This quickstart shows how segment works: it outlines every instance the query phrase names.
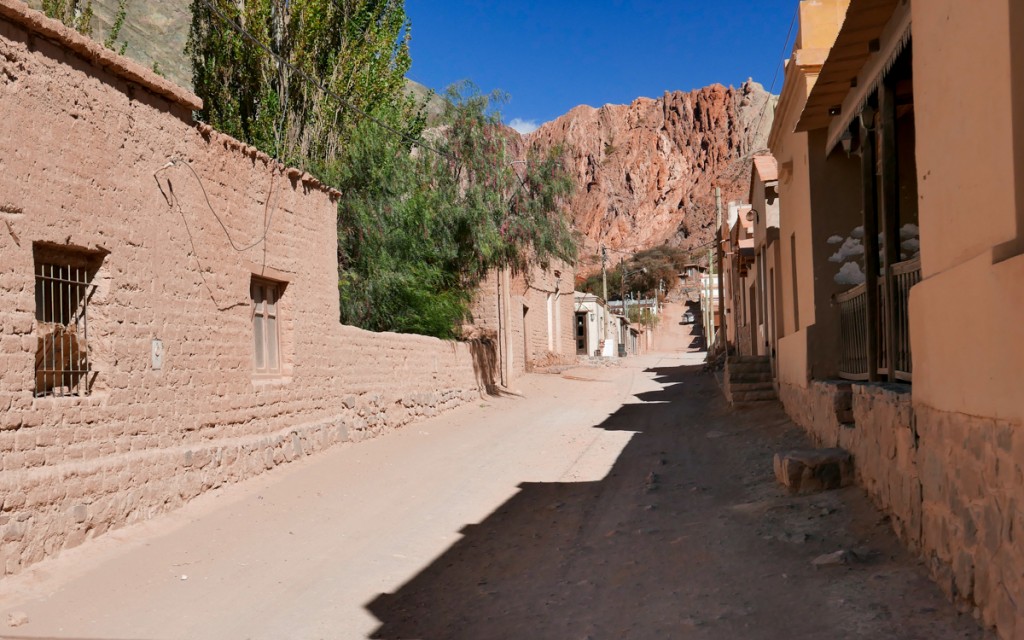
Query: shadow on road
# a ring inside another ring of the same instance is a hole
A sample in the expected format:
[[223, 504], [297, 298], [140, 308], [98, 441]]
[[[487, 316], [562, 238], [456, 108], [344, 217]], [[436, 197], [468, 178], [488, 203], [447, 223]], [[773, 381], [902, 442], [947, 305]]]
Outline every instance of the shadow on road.
[[[583, 629], [610, 624], [609, 617], [616, 618], [615, 625], [636, 617], [652, 599], [646, 577], [665, 549], [631, 530], [635, 516], [631, 511], [652, 505], [675, 433], [692, 430], [703, 420], [701, 415], [678, 416], [671, 403], [686, 395], [702, 392], [704, 384], [694, 384], [696, 367], [655, 371], [663, 390], [638, 394], [639, 403], [624, 405], [596, 428], [637, 432], [607, 475], [601, 482], [555, 483], [522, 483], [519, 492], [481, 523], [464, 527], [463, 538], [395, 594], [382, 594], [367, 607], [383, 623], [372, 638], [551, 638], [584, 637]], [[593, 606], [604, 599], [601, 594], [615, 592], [617, 601], [610, 610], [594, 611]]]
[[[366, 607], [382, 623], [371, 638], [441, 640], [461, 638], [709, 638], [963, 638], [940, 630], [925, 630], [913, 616], [922, 598], [932, 607], [945, 607], [911, 561], [901, 554], [858, 489], [809, 498], [787, 497], [773, 482], [770, 459], [773, 447], [798, 445], [804, 441], [775, 405], [734, 413], [721, 399], [715, 381], [694, 366], [651, 370], [662, 389], [637, 395], [638, 403], [625, 405], [596, 428], [636, 432], [606, 476], [598, 482], [522, 484], [518, 493], [480, 523], [463, 528], [463, 538], [393, 594], [381, 594]], [[861, 571], [816, 572], [809, 559], [871, 535], [902, 560], [893, 567], [867, 566]], [[933, 612], [929, 619], [949, 631], [956, 623]], [[850, 513], [859, 512], [862, 530], [850, 534]], [[868, 569], [888, 579], [884, 585], [869, 584]], [[789, 529], [811, 531], [796, 538]], [[810, 518], [818, 529], [803, 524]]]

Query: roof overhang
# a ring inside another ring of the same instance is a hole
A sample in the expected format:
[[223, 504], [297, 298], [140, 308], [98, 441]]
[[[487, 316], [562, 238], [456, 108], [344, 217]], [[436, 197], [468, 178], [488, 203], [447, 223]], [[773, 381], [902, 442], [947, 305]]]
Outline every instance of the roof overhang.
[[911, 36], [911, 16], [910, 3], [904, 0], [851, 0], [844, 23], [823, 66], [796, 127], [797, 132], [828, 128], [826, 153], [831, 152], [905, 47]]

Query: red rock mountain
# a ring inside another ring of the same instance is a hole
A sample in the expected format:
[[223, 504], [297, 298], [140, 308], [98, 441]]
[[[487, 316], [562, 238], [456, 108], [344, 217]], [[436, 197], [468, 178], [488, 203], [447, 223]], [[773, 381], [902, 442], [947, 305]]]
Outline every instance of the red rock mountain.
[[715, 220], [714, 185], [722, 187], [723, 203], [745, 197], [749, 184], [749, 155], [763, 148], [772, 122], [774, 98], [756, 83], [749, 81], [737, 89], [716, 85], [692, 91], [667, 93], [657, 99], [639, 98], [628, 105], [580, 106], [525, 137], [529, 145], [544, 150], [561, 144], [579, 187], [570, 205], [574, 224], [585, 237], [580, 256], [585, 264], [603, 243], [612, 249], [631, 251], [666, 243], [691, 249], [711, 239]]

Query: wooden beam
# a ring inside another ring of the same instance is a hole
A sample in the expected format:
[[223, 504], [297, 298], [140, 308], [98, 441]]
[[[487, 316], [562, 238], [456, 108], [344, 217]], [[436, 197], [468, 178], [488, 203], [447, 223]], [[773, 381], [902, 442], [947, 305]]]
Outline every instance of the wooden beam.
[[897, 336], [895, 283], [891, 267], [900, 261], [900, 246], [899, 229], [900, 225], [896, 136], [896, 100], [890, 77], [879, 85], [879, 117], [880, 137], [881, 217], [884, 242], [883, 255], [883, 272], [884, 314], [881, 320], [885, 328], [885, 346], [887, 375], [890, 382], [896, 381], [896, 356]]
[[879, 260], [878, 241], [878, 216], [876, 174], [876, 157], [874, 124], [873, 118], [867, 122], [862, 111], [860, 118], [862, 193], [862, 211], [863, 215], [866, 301], [867, 372], [869, 381], [878, 381], [879, 342], [878, 327], [879, 310], [878, 281]]

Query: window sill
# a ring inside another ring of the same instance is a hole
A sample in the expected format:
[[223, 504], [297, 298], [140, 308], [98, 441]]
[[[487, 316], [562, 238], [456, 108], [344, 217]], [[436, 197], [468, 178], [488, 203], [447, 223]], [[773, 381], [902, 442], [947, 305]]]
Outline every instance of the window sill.
[[94, 390], [87, 395], [76, 395], [74, 394], [62, 395], [33, 396], [33, 409], [48, 409], [70, 404], [76, 404], [86, 406], [101, 406], [105, 404], [109, 394], [105, 391]]
[[252, 379], [253, 386], [258, 388], [265, 387], [285, 386], [291, 383], [292, 379], [291, 375], [275, 373], [269, 374], [253, 374]]

